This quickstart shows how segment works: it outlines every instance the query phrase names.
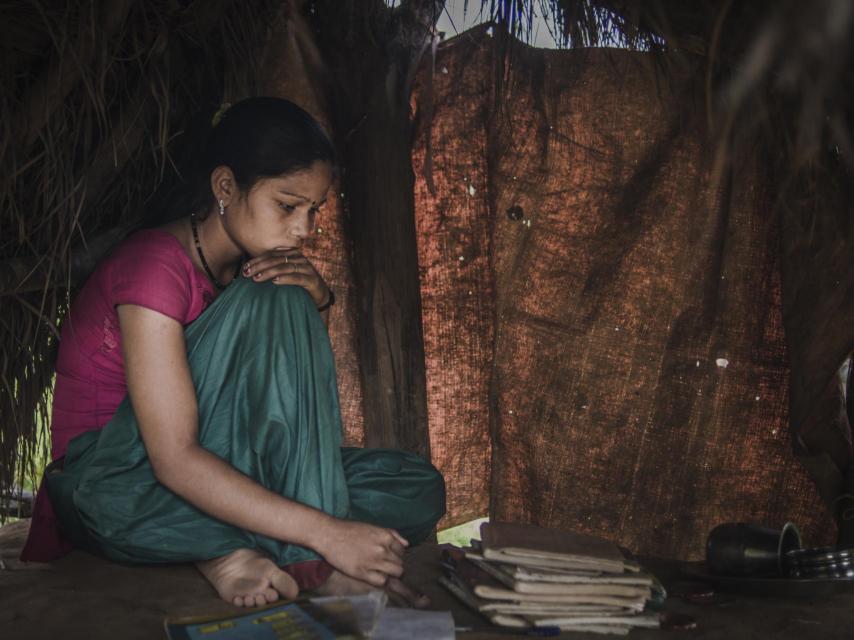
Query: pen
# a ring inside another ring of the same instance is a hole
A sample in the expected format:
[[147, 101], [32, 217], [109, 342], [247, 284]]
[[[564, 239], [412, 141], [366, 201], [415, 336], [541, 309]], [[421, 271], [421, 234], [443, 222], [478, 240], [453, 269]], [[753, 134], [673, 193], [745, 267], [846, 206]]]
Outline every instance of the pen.
[[493, 626], [486, 627], [456, 626], [454, 632], [480, 632], [493, 634], [514, 635], [532, 637], [548, 637], [560, 635], [561, 631], [559, 627], [555, 626], [549, 626], [530, 628], [505, 628]]

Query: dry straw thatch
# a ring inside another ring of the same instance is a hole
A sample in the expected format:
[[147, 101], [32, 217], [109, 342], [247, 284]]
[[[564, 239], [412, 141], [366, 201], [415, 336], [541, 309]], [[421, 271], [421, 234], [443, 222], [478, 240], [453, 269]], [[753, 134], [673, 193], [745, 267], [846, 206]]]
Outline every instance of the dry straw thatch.
[[176, 139], [188, 134], [199, 111], [219, 103], [223, 96], [251, 95], [259, 45], [266, 41], [274, 2], [254, 2], [250, 13], [242, 3], [226, 0], [187, 3], [123, 0], [72, 2], [22, 0], [3, 3], [3, 65], [0, 69], [0, 163], [0, 253], [2, 257], [0, 335], [2, 354], [0, 361], [0, 489], [20, 485], [33, 457], [44, 456], [46, 444], [38, 439], [37, 424], [47, 420], [46, 394], [51, 384], [58, 322], [69, 302], [72, 282], [91, 267], [92, 259], [132, 227], [146, 222], [147, 207], [157, 189], [167, 188], [176, 171], [170, 151]]
[[[216, 0], [90, 0], [79, 2], [9, 0], [2, 3], [2, 66], [0, 70], [0, 256], [0, 380], [0, 491], [16, 485], [45, 444], [37, 439], [39, 421], [46, 420], [46, 393], [51, 384], [58, 326], [76, 281], [92, 266], [92, 261], [129, 229], [144, 222], [151, 203], [167, 201], [181, 164], [180, 143], [191, 135], [200, 110], [213, 110], [225, 96], [232, 99], [254, 93], [254, 74], [274, 16], [287, 2]], [[850, 44], [854, 9], [848, 0], [736, 2], [732, 0], [485, 0], [470, 3], [469, 10], [487, 12], [502, 32], [525, 38], [535, 4], [544, 8], [561, 40], [569, 46], [621, 46], [656, 51], [662, 64], [691, 69], [705, 78], [705, 100], [709, 121], [721, 141], [720, 163], [726, 162], [727, 142], [737, 137], [764, 145], [773, 160], [784, 208], [789, 208], [795, 193], [849, 192], [853, 151], [850, 134], [853, 87]], [[325, 21], [348, 16], [353, 39], [380, 32], [365, 25], [397, 12], [434, 16], [442, 1], [399, 0], [390, 8], [378, 0], [319, 0], [303, 4], [315, 27], [322, 32]], [[825, 200], [815, 197], [808, 208], [798, 207], [798, 223], [808, 228]], [[831, 212], [850, 221], [848, 204]], [[512, 38], [504, 42], [512, 62]]]

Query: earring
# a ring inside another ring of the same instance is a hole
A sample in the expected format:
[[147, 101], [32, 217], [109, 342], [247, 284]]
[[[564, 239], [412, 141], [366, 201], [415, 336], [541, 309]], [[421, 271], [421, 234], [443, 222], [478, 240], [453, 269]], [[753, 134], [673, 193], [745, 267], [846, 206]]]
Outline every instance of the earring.
[[224, 202], [221, 198], [218, 203], [219, 205], [219, 213], [222, 217], [225, 213], [225, 207]]

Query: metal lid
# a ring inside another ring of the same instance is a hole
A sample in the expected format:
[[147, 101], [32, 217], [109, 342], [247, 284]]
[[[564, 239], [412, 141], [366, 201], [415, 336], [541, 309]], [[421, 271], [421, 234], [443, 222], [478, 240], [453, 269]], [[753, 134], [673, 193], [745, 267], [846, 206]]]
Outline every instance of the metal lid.
[[784, 571], [786, 575], [793, 577], [854, 579], [854, 548], [846, 547], [821, 547], [794, 550], [787, 552], [783, 559]]

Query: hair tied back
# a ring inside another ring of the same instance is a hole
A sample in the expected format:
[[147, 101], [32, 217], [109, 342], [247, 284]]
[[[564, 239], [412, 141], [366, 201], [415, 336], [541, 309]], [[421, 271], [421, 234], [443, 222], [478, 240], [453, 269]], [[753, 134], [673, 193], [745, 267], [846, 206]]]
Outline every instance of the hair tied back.
[[212, 127], [216, 127], [220, 122], [226, 113], [229, 108], [231, 107], [231, 103], [225, 102], [220, 105], [220, 106], [214, 115], [211, 122]]

